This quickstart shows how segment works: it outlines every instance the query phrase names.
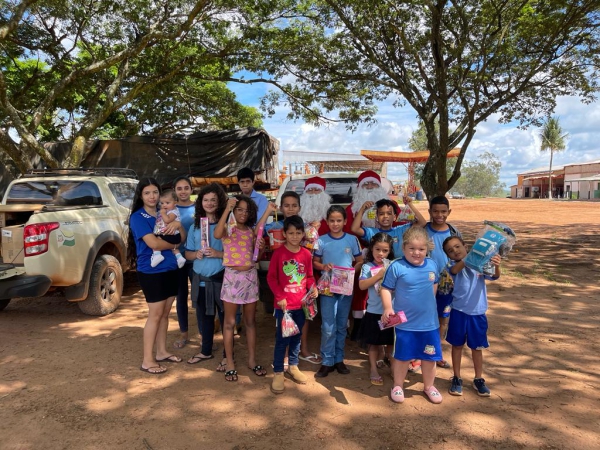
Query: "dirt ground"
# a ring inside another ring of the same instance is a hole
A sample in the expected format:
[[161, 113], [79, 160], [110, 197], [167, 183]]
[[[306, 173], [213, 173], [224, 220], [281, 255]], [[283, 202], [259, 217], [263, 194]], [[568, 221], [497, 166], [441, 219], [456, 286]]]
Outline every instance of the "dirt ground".
[[[484, 375], [492, 391], [492, 398], [479, 398], [470, 384], [473, 374], [470, 356], [465, 352], [462, 373], [466, 388], [462, 398], [446, 395], [452, 369], [438, 369], [436, 384], [444, 396], [442, 405], [432, 405], [422, 394], [421, 374], [409, 374], [404, 405], [393, 404], [387, 397], [392, 384], [388, 369], [383, 369], [384, 387], [370, 386], [367, 357], [354, 343], [347, 342], [346, 359], [351, 375], [334, 374], [318, 381], [311, 376], [306, 386], [287, 381], [285, 394], [276, 397], [269, 390], [272, 372], [265, 378], [256, 378], [246, 366], [245, 337], [237, 338], [236, 353], [240, 377], [238, 383], [226, 383], [222, 374], [215, 372], [218, 358], [195, 365], [171, 364], [163, 377], [141, 373], [142, 332], [147, 308], [133, 276], [127, 276], [126, 295], [117, 313], [101, 318], [85, 316], [59, 296], [13, 301], [0, 315], [0, 449], [239, 449], [304, 448], [313, 444], [322, 449], [392, 449], [397, 448], [482, 449], [534, 448], [539, 449], [600, 448], [599, 336], [600, 203], [539, 200], [453, 200], [451, 220], [471, 242], [484, 219], [502, 221], [514, 227], [519, 241], [504, 265], [502, 279], [489, 285], [490, 348], [484, 355]], [[257, 320], [259, 364], [270, 365], [273, 350], [274, 320], [260, 309]], [[197, 351], [199, 340], [195, 335], [190, 346], [174, 352], [186, 359]], [[178, 336], [176, 314], [173, 307], [169, 333], [169, 346]], [[311, 350], [319, 351], [319, 326], [311, 326]], [[319, 367], [302, 361], [300, 368], [312, 375]], [[195, 315], [190, 309], [190, 329], [195, 330]], [[426, 203], [416, 205], [424, 212]], [[221, 336], [215, 341], [222, 348]]]

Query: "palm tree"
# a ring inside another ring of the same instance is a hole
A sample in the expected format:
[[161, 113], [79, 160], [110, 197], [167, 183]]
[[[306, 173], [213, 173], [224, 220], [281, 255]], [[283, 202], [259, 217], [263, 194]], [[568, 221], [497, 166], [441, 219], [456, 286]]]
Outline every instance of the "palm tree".
[[559, 123], [558, 117], [549, 117], [544, 124], [539, 136], [541, 140], [541, 151], [543, 152], [549, 149], [550, 153], [549, 180], [549, 191], [548, 193], [549, 199], [552, 199], [552, 164], [554, 152], [560, 152], [566, 148], [566, 138], [568, 137], [568, 133], [564, 133]]

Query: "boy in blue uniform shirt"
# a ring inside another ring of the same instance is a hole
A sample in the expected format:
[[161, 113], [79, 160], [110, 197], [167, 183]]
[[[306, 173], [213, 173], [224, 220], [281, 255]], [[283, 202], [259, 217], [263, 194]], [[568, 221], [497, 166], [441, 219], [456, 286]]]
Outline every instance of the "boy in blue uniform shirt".
[[500, 269], [501, 257], [497, 255], [493, 256], [491, 261], [495, 268], [494, 276], [483, 275], [465, 266], [463, 261], [467, 254], [467, 250], [463, 240], [458, 235], [446, 239], [443, 245], [444, 250], [453, 263], [449, 270], [454, 282], [452, 308], [446, 340], [452, 347], [452, 360], [454, 375], [451, 381], [450, 394], [458, 396], [462, 395], [462, 379], [460, 375], [462, 351], [465, 341], [471, 350], [475, 374], [473, 385], [479, 396], [489, 397], [491, 393], [482, 376], [483, 364], [483, 349], [488, 348], [487, 332], [488, 324], [486, 314], [488, 304], [485, 280], [497, 280], [500, 276]]
[[[389, 199], [379, 199], [376, 203], [368, 201], [363, 204], [354, 219], [351, 228], [351, 232], [368, 243], [372, 237], [379, 232], [382, 232], [391, 235], [394, 241], [393, 248], [396, 258], [401, 258], [403, 255], [402, 245], [403, 235], [413, 224], [405, 224], [394, 227], [393, 224], [399, 213], [399, 207], [397, 203]], [[367, 227], [362, 227], [361, 222], [364, 212], [373, 207], [374, 205], [376, 209], [376, 220], [379, 228]], [[415, 215], [416, 222], [414, 224], [423, 228], [427, 222], [420, 212], [411, 204], [411, 208]], [[413, 200], [409, 197], [405, 197], [404, 200], [408, 205]]]
[[[452, 294], [451, 296], [452, 283], [444, 276], [444, 272], [449, 262], [449, 258], [444, 251], [443, 244], [448, 237], [455, 236], [461, 237], [461, 233], [446, 221], [451, 212], [448, 199], [444, 196], [436, 196], [430, 200], [429, 213], [430, 217], [430, 221], [426, 224], [425, 229], [429, 237], [430, 247], [430, 251], [429, 255], [437, 264], [440, 271], [440, 283], [436, 297], [437, 309], [440, 327], [440, 339], [445, 339], [451, 310]], [[437, 366], [443, 368], [449, 368], [450, 366], [446, 360], [442, 358], [442, 360], [437, 362]]]

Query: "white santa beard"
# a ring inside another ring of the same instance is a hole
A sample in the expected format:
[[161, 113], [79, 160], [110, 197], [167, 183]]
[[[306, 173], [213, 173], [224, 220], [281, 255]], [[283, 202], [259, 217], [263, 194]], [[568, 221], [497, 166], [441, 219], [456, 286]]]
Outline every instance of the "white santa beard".
[[[358, 188], [353, 197], [353, 202], [351, 208], [352, 212], [356, 215], [364, 203], [368, 201], [375, 202], [381, 199], [388, 198], [386, 190], [382, 186], [372, 189]], [[369, 210], [364, 213], [362, 220], [362, 226], [367, 227], [377, 227], [377, 223], [376, 219], [370, 219], [367, 217]]]
[[323, 191], [318, 194], [303, 194], [301, 197], [301, 206], [300, 217], [307, 223], [311, 223], [316, 221], [320, 221], [326, 217], [327, 211], [331, 205], [331, 197], [325, 192]]

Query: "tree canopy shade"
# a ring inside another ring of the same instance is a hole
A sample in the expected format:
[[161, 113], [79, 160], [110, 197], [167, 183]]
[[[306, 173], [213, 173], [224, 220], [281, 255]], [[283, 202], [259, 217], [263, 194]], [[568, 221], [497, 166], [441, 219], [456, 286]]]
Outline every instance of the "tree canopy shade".
[[[255, 30], [262, 47], [273, 49], [253, 68], [272, 74], [274, 78], [293, 75], [287, 83], [281, 82], [282, 91], [275, 91], [264, 100], [267, 109], [285, 99], [293, 109], [289, 117], [317, 121], [328, 111], [338, 111], [340, 119], [354, 124], [374, 118], [376, 100], [392, 97], [397, 105], [410, 104], [424, 125], [431, 156], [424, 168], [421, 184], [428, 196], [444, 194], [458, 181], [464, 156], [479, 124], [495, 113], [503, 122], [516, 121], [522, 126], [536, 123], [554, 109], [556, 96], [575, 95], [592, 102], [596, 89], [600, 64], [599, 40], [600, 4], [597, 0], [563, 0], [541, 1], [513, 0], [401, 1], [381, 0], [288, 0], [280, 3], [287, 5], [285, 19]], [[446, 153], [459, 145], [462, 150], [450, 177], [446, 172]]]
[[549, 182], [548, 198], [553, 199], [552, 190], [552, 170], [553, 156], [554, 152], [560, 152], [566, 148], [566, 141], [569, 133], [563, 133], [562, 127], [560, 125], [558, 117], [549, 117], [545, 122], [539, 134], [541, 141], [541, 152], [548, 151], [550, 152], [550, 160], [548, 176]]
[[225, 57], [237, 52], [236, 43], [241, 41], [241, 33], [232, 33], [234, 2], [201, 0], [130, 0], [123, 2], [100, 0], [8, 0], [0, 4], [0, 162], [22, 172], [32, 167], [32, 161], [40, 158], [51, 168], [60, 164], [43, 146], [43, 142], [65, 138], [74, 142], [70, 156], [65, 159], [64, 166], [78, 166], [86, 141], [91, 138], [112, 138], [145, 133], [173, 133], [188, 130], [260, 126], [262, 117], [257, 110], [241, 105], [226, 85], [232, 73]]

